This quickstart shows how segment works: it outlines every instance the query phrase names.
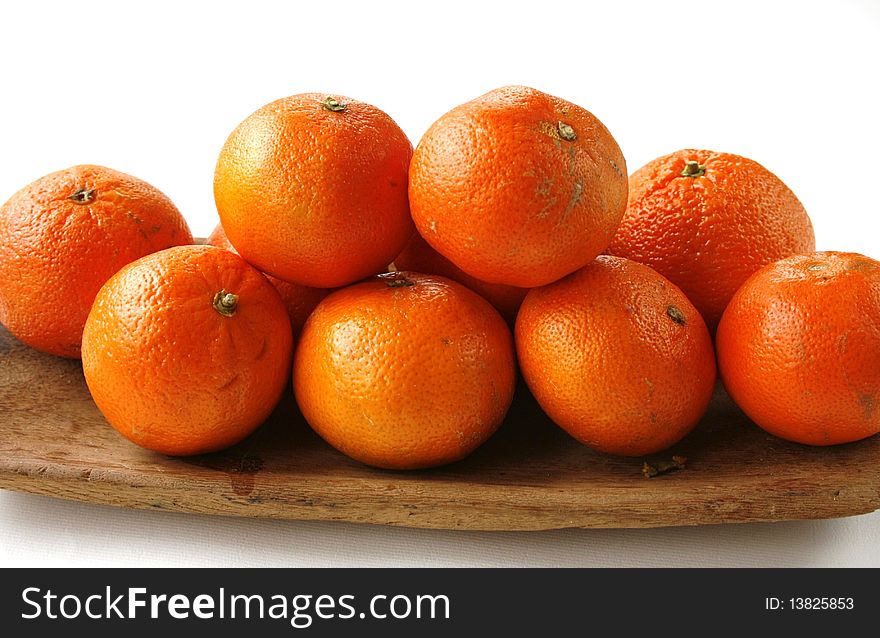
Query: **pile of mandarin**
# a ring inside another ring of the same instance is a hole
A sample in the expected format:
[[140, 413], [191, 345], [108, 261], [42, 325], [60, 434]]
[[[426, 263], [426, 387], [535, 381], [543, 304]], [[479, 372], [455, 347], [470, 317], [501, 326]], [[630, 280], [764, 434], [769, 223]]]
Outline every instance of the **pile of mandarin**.
[[312, 428], [333, 447], [366, 464], [391, 469], [425, 468], [460, 460], [486, 441], [504, 421], [520, 374], [547, 416], [577, 440], [602, 453], [641, 457], [664, 450], [689, 434], [707, 410], [718, 372], [729, 395], [758, 426], [784, 439], [813, 446], [852, 442], [880, 432], [880, 262], [854, 253], [816, 252], [812, 224], [800, 201], [780, 179], [752, 159], [717, 151], [683, 150], [660, 157], [628, 176], [624, 156], [608, 129], [585, 108], [530, 88], [504, 86], [453, 109], [434, 122], [415, 148], [386, 112], [341, 95], [301, 94], [271, 102], [242, 121], [223, 145], [215, 171], [214, 194], [220, 223], [205, 245], [196, 245], [180, 212], [164, 194], [137, 178], [100, 166], [82, 165], [48, 175], [17, 191], [0, 210], [0, 321], [21, 342], [52, 355], [80, 359], [91, 396], [109, 423], [132, 442], [161, 454], [190, 455], [216, 451], [239, 442], [266, 420], [291, 382], [297, 405]]

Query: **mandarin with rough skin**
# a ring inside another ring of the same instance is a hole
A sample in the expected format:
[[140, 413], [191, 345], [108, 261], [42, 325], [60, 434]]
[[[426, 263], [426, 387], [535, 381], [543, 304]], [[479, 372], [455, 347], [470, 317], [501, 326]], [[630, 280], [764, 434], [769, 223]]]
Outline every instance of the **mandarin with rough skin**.
[[815, 239], [811, 222], [799, 199], [778, 177], [757, 162], [737, 155], [703, 150], [686, 149], [655, 159], [630, 176], [630, 193], [627, 211], [607, 252], [649, 265], [682, 289], [703, 316], [713, 335], [728, 301], [751, 274], [765, 265], [790, 255], [815, 250]]

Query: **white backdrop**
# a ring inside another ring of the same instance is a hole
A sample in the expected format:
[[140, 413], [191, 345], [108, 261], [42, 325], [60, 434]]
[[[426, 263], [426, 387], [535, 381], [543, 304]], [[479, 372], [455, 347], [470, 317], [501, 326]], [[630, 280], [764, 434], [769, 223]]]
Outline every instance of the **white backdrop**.
[[[0, 42], [0, 201], [43, 174], [79, 163], [104, 164], [150, 181], [174, 200], [197, 235], [207, 235], [217, 221], [212, 196], [213, 167], [221, 145], [237, 123], [263, 103], [304, 90], [343, 94], [373, 103], [393, 116], [415, 143], [432, 121], [451, 107], [503, 84], [527, 84], [589, 108], [609, 127], [624, 151], [630, 172], [654, 157], [685, 147], [703, 147], [751, 156], [779, 175], [800, 197], [813, 219], [819, 248], [852, 250], [880, 258], [877, 182], [880, 171], [880, 1], [760, 2], [443, 2], [193, 3], [155, 1], [138, 5], [84, 0], [74, 3], [5, 3], [0, 11], [4, 32]], [[226, 565], [880, 565], [880, 514], [833, 521], [660, 530], [590, 530], [505, 534], [434, 532], [339, 524], [255, 521], [124, 511], [0, 491], [0, 565]]]

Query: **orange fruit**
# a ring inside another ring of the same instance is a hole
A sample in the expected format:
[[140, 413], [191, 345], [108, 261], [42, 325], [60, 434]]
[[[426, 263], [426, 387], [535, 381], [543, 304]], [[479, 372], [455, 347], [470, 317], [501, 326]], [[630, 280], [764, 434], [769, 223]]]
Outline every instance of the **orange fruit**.
[[529, 289], [501, 284], [492, 284], [470, 276], [436, 251], [417, 233], [413, 233], [411, 240], [393, 262], [396, 269], [439, 275], [456, 281], [476, 292], [493, 305], [509, 324], [513, 325], [518, 310]]
[[327, 442], [349, 456], [366, 464], [389, 469], [413, 469], [440, 465], [461, 459], [478, 447], [499, 427], [511, 403], [515, 382], [515, 357], [510, 330], [495, 309], [477, 294], [453, 281], [437, 276], [402, 272], [386, 274], [329, 294], [306, 321], [294, 359], [293, 382], [297, 402], [308, 423]]
[[291, 363], [292, 337], [287, 311], [276, 290], [265, 277], [232, 252], [209, 246], [174, 247], [145, 257], [124, 267], [100, 289], [86, 323], [83, 339], [83, 371], [93, 399], [110, 424], [123, 435], [140, 446], [169, 455], [193, 455], [219, 450], [243, 440], [269, 416], [286, 386]]
[[214, 184], [216, 206], [229, 239], [241, 256], [260, 270], [288, 282], [319, 288], [339, 287], [382, 271], [403, 248], [412, 230], [407, 197], [407, 173], [413, 147], [403, 132], [387, 114], [371, 105], [345, 97], [308, 93], [281, 99], [264, 106], [244, 120], [227, 139], [217, 162]]
[[172, 246], [192, 243], [192, 237], [185, 221], [171, 201], [154, 187], [132, 176], [101, 166], [81, 165], [46, 175], [15, 193], [0, 209], [0, 320], [20, 341], [45, 353], [79, 359], [83, 328], [94, 298], [101, 286], [121, 267], [145, 255]]
[[[269, 280], [279, 293], [287, 308], [292, 328], [295, 336], [299, 334], [306, 320], [317, 305], [328, 293], [326, 289], [309, 287], [284, 281], [270, 275], [266, 275]], [[229, 250], [238, 254], [228, 239], [222, 226], [218, 224], [207, 240], [206, 244]]]
[[815, 249], [814, 233], [809, 217], [797, 197], [778, 177], [753, 160], [727, 153], [686, 149], [655, 159], [630, 176], [630, 192], [627, 210], [609, 249], [609, 253], [646, 263], [681, 288], [701, 313], [713, 335], [728, 301], [746, 279], [762, 266], [787, 256]]
[[880, 262], [858, 254], [839, 252], [817, 252], [785, 258], [758, 271], [736, 293], [720, 321], [716, 343], [721, 377], [731, 397], [756, 424], [772, 434], [788, 440], [811, 445], [831, 445], [859, 440], [880, 432]]
[[528, 292], [516, 321], [516, 341], [521, 371], [534, 396], [549, 417], [577, 440], [603, 453], [632, 456], [654, 453], [671, 446], [690, 432], [705, 413], [712, 395], [716, 374], [712, 341], [700, 314], [677, 287], [648, 267], [626, 259], [602, 255], [591, 264], [557, 282]]
[[589, 263], [607, 247], [625, 209], [627, 197], [626, 164], [614, 137], [596, 117], [577, 105], [527, 87], [512, 86], [497, 89], [451, 110], [431, 126], [416, 148], [411, 165], [409, 190], [411, 210], [417, 229], [432, 247], [469, 275], [489, 283], [531, 287], [549, 283]]

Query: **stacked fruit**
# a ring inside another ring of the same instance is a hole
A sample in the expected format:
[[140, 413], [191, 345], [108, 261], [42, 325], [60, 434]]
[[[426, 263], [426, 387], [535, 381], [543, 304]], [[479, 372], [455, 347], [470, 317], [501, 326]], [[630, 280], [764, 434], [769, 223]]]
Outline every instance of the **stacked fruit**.
[[854, 441], [880, 432], [880, 263], [857, 254], [816, 252], [812, 226], [799, 200], [776, 176], [752, 160], [725, 153], [686, 149], [654, 160], [627, 179], [625, 159], [611, 134], [595, 116], [575, 104], [523, 87], [505, 87], [455, 108], [433, 124], [415, 149], [394, 121], [379, 109], [347, 97], [305, 93], [268, 104], [241, 122], [222, 148], [213, 187], [221, 223], [204, 246], [195, 246], [181, 214], [159, 191], [136, 179], [99, 166], [80, 166], [46, 176], [12, 196], [0, 213], [0, 319], [19, 340], [53, 355], [80, 357], [92, 397], [111, 425], [140, 446], [171, 455], [199, 454], [233, 445], [256, 429], [276, 406], [291, 376], [297, 404], [308, 422], [327, 442], [355, 459], [381, 468], [418, 469], [459, 460], [486, 441], [502, 423], [515, 391], [517, 363], [529, 388], [550, 418], [578, 440], [601, 452], [634, 456], [662, 451], [689, 433], [706, 412], [716, 379], [716, 351], [722, 380], [732, 397], [759, 426], [785, 439], [819, 446]]

